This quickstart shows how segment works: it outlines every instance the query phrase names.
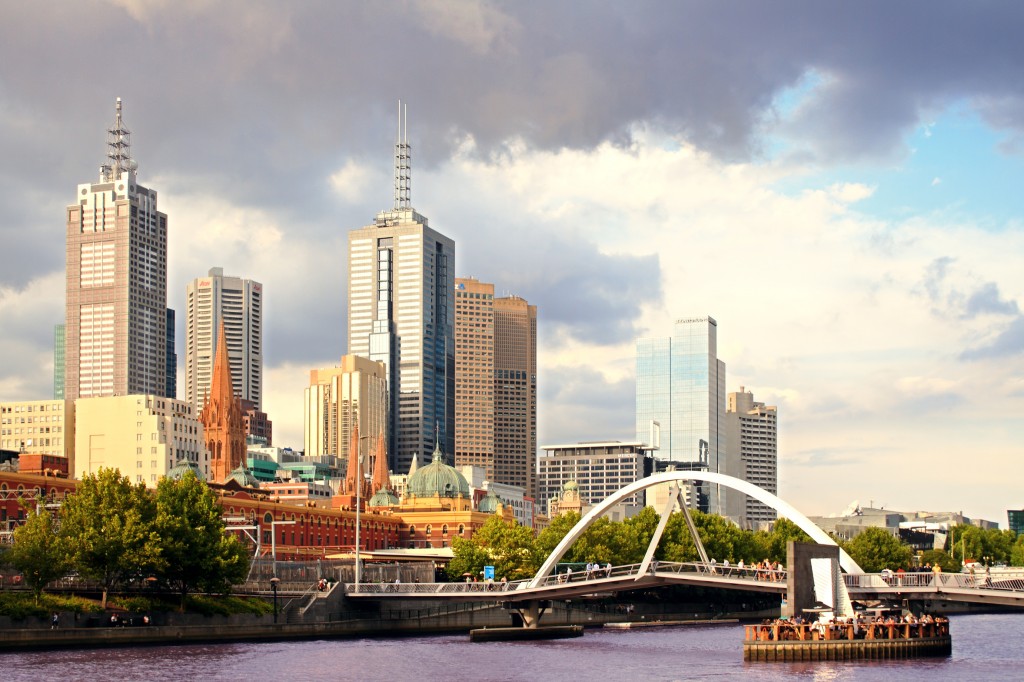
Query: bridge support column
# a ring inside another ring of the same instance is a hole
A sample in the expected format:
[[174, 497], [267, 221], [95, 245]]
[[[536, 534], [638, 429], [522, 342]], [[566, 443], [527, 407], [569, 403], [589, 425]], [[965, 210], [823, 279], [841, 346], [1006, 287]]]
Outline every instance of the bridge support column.
[[551, 604], [550, 600], [534, 600], [510, 605], [510, 607], [518, 616], [523, 628], [534, 629], [539, 628], [539, 623], [544, 614]]

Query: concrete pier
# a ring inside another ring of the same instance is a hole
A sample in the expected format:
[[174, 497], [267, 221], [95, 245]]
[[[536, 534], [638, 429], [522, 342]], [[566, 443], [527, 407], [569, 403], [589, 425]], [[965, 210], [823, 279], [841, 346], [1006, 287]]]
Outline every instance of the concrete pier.
[[745, 661], [764, 662], [886, 660], [949, 656], [951, 652], [951, 638], [947, 636], [906, 640], [805, 641], [755, 642], [744, 642], [743, 653]]

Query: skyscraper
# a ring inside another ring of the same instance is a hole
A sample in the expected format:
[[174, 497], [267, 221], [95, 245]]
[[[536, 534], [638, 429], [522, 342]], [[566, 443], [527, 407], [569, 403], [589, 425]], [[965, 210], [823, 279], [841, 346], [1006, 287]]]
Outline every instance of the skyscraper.
[[384, 363], [387, 373], [389, 404], [388, 450], [392, 471], [406, 472], [415, 454], [424, 455], [433, 451], [438, 439], [443, 452], [453, 453], [455, 442], [454, 241], [429, 227], [427, 218], [412, 209], [410, 201], [410, 149], [406, 130], [400, 115], [398, 139], [395, 146], [395, 199], [393, 209], [378, 213], [373, 224], [348, 233], [348, 353]]
[[494, 285], [470, 278], [457, 278], [455, 295], [456, 311], [455, 315], [456, 415], [455, 466], [478, 466], [484, 469], [487, 481], [495, 481], [495, 379], [494, 368], [495, 342]]
[[494, 438], [495, 482], [524, 487], [527, 496], [534, 497], [536, 492], [537, 410], [537, 368], [536, 359], [537, 309], [521, 297], [512, 296], [494, 299]]
[[176, 314], [174, 309], [168, 308], [166, 312], [166, 386], [165, 393], [166, 397], [177, 398], [177, 358], [175, 338], [176, 320]]
[[[379, 434], [387, 432], [387, 398], [386, 371], [382, 364], [357, 356], [347, 355], [342, 357], [339, 367], [310, 370], [310, 385], [305, 390], [304, 417], [304, 452], [307, 457], [336, 456], [343, 459], [349, 455], [353, 426], [374, 445]], [[359, 445], [364, 456], [374, 449], [364, 442]]]
[[471, 278], [458, 278], [456, 282], [456, 466], [474, 465], [484, 467], [488, 481], [524, 488], [527, 497], [534, 497], [536, 484], [536, 308], [517, 296], [494, 298], [494, 285]]
[[[671, 338], [645, 338], [637, 340], [636, 381], [636, 434], [639, 441], [646, 441], [653, 421], [660, 424], [660, 449], [655, 451], [658, 470], [664, 470], [669, 466], [686, 470], [700, 470], [724, 473], [725, 431], [725, 363], [717, 359], [717, 322], [711, 317], [677, 319]], [[696, 487], [697, 507], [704, 511], [724, 513], [724, 489], [706, 484]]]
[[253, 403], [258, 411], [261, 407], [262, 389], [262, 285], [257, 281], [224, 275], [222, 268], [214, 267], [209, 270], [208, 276], [197, 278], [187, 285], [186, 320], [186, 399], [201, 411], [205, 395], [211, 384], [214, 360], [217, 352], [216, 342], [219, 326], [223, 321], [233, 392], [241, 399]]
[[65, 390], [65, 324], [59, 324], [54, 326], [54, 362], [53, 399], [63, 399]]
[[[778, 493], [777, 464], [777, 407], [754, 401], [752, 393], [741, 387], [740, 391], [729, 393], [726, 415], [726, 473], [774, 494]], [[774, 508], [738, 492], [729, 491], [727, 514], [745, 528], [758, 529], [776, 520], [777, 514]]]
[[101, 167], [99, 182], [78, 185], [77, 202], [67, 207], [65, 357], [65, 398], [140, 394], [164, 395], [166, 391], [167, 216], [157, 210], [157, 193], [137, 183], [137, 165], [130, 155], [130, 134], [123, 122], [121, 98], [117, 98], [115, 123], [107, 135], [108, 162]]

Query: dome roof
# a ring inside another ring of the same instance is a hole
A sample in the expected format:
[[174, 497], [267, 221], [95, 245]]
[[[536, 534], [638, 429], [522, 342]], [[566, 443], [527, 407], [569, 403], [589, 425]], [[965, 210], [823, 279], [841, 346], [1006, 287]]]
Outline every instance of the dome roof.
[[562, 489], [567, 492], [570, 491], [574, 491], [578, 490], [578, 483], [574, 480], [567, 480]]
[[233, 480], [242, 487], [255, 488], [259, 488], [259, 482], [249, 470], [243, 464], [230, 473], [224, 482], [227, 483]]
[[484, 513], [488, 513], [492, 514], [497, 512], [500, 505], [505, 503], [490, 489], [485, 496], [480, 501], [478, 505], [478, 511]]
[[371, 497], [368, 503], [368, 507], [390, 507], [397, 506], [399, 502], [398, 498], [390, 491], [385, 488], [382, 488]]
[[470, 499], [470, 491], [468, 483], [464, 476], [453, 467], [444, 463], [444, 457], [438, 441], [433, 454], [433, 461], [428, 465], [419, 467], [408, 479], [406, 493], [407, 497], [432, 497], [436, 495], [442, 497]]
[[180, 480], [187, 472], [191, 471], [198, 480], [203, 481], [205, 477], [199, 468], [198, 465], [185, 458], [178, 460], [174, 466], [169, 470], [166, 476], [173, 480]]

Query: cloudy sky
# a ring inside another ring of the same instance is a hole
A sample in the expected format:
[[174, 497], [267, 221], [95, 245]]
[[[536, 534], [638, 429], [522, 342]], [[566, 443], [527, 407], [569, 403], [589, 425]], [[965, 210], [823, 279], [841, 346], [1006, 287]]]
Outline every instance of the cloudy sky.
[[808, 514], [838, 512], [853, 500], [900, 509], [951, 509], [1006, 524], [1005, 509], [1024, 506], [1024, 191], [1024, 46], [1019, 37], [1024, 5], [1008, 2], [538, 2], [408, 1], [278, 3], [255, 0], [81, 0], [43, 3], [0, 1], [0, 399], [42, 399], [52, 392], [52, 327], [64, 317], [64, 210], [79, 183], [96, 180], [116, 96], [121, 96], [142, 183], [157, 190], [170, 227], [169, 306], [182, 309], [186, 282], [215, 266], [264, 283], [266, 294], [266, 399], [278, 444], [301, 447], [302, 393], [310, 368], [333, 365], [345, 351], [345, 235], [391, 205], [396, 100], [407, 102], [413, 159], [412, 204], [457, 245], [456, 274], [494, 282], [499, 293], [517, 293], [540, 307], [540, 443], [634, 438], [634, 349], [637, 336], [669, 336], [675, 318], [705, 315], [716, 317], [729, 392], [744, 386], [779, 411], [780, 495]]

